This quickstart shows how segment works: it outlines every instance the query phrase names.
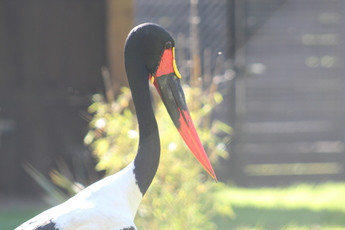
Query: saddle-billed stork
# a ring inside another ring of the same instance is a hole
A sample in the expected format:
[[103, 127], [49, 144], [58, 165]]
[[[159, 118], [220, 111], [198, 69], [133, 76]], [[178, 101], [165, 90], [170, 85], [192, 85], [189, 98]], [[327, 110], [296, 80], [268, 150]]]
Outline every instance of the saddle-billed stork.
[[139, 125], [139, 145], [136, 157], [126, 168], [91, 185], [67, 201], [40, 214], [19, 226], [15, 230], [110, 230], [135, 230], [134, 219], [137, 209], [143, 196], [146, 192], [154, 177], [159, 163], [160, 153], [160, 142], [157, 124], [152, 106], [149, 86], [149, 82], [153, 83], [159, 94], [172, 120], [188, 147], [208, 173], [216, 180], [216, 176], [195, 129], [185, 101], [184, 94], [180, 82], [181, 77], [176, 65], [174, 53], [175, 44], [173, 39], [169, 33], [159, 25], [151, 23], [145, 23], [136, 27], [129, 33], [125, 46], [125, 66]]

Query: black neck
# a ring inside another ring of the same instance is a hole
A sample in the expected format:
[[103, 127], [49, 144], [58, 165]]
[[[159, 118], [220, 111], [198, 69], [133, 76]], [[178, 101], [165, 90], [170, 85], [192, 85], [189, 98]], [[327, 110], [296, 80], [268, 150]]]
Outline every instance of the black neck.
[[139, 127], [139, 143], [138, 152], [134, 161], [135, 170], [134, 171], [137, 183], [142, 194], [145, 194], [155, 175], [158, 167], [160, 155], [160, 143], [158, 129], [152, 106], [149, 88], [148, 75], [147, 69], [138, 65], [127, 72], [128, 78], [137, 115]]

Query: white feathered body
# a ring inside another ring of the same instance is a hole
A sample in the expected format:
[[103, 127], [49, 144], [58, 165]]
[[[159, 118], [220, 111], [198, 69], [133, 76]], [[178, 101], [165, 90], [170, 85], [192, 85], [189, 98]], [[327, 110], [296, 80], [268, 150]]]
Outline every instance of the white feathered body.
[[55, 224], [55, 228], [61, 230], [106, 230], [113, 229], [111, 230], [133, 229], [133, 227], [136, 229], [133, 221], [142, 197], [141, 193], [135, 179], [133, 162], [126, 167], [126, 168], [115, 174], [105, 178], [93, 184], [65, 202], [48, 210], [43, 212], [32, 219], [24, 223], [14, 230], [30, 230], [51, 221]]

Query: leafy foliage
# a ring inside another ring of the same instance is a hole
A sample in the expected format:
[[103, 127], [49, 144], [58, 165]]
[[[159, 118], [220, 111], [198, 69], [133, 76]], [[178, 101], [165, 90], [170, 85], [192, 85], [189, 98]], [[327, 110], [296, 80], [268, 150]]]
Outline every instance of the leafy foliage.
[[[214, 194], [226, 186], [212, 181], [190, 152], [179, 135], [160, 100], [156, 100], [155, 112], [159, 127], [161, 142], [161, 158], [159, 167], [153, 183], [146, 194], [139, 208], [136, 223], [143, 229], [216, 229], [216, 224], [210, 220], [216, 215], [235, 216], [230, 205], [214, 198]], [[99, 162], [96, 166], [98, 170], [106, 170], [107, 175], [113, 174], [128, 164], [134, 159], [137, 148], [138, 136], [138, 130], [136, 117], [129, 108], [131, 104], [131, 98], [129, 89], [123, 88], [122, 93], [114, 103], [106, 103], [100, 94], [94, 96], [94, 104], [90, 106], [89, 112], [94, 113], [94, 118], [90, 123], [91, 129], [85, 138], [85, 143], [91, 145]], [[228, 157], [224, 144], [230, 141], [232, 128], [221, 122], [211, 120], [211, 113], [214, 106], [222, 101], [222, 96], [215, 91], [211, 93], [207, 91], [203, 92], [198, 88], [184, 87], [187, 103], [201, 139], [214, 165], [216, 165], [219, 157]], [[153, 98], [158, 98], [156, 93]]]
[[[216, 229], [217, 225], [213, 221], [215, 216], [225, 216], [232, 219], [235, 215], [230, 204], [222, 201], [217, 195], [227, 187], [221, 183], [215, 183], [193, 156], [179, 135], [157, 93], [153, 93], [156, 117], [159, 127], [161, 143], [161, 159], [157, 173], [139, 208], [135, 223], [143, 229]], [[93, 114], [93, 118], [90, 122], [90, 129], [84, 139], [85, 144], [91, 147], [98, 162], [95, 169], [106, 172], [106, 176], [116, 173], [126, 166], [134, 159], [137, 149], [139, 135], [136, 115], [132, 111], [133, 107], [131, 99], [131, 94], [129, 88], [122, 88], [115, 102], [110, 96], [107, 103], [100, 93], [93, 96], [94, 103], [89, 107], [89, 112]], [[223, 99], [222, 95], [217, 91], [218, 85], [214, 80], [208, 89], [203, 91], [201, 86], [196, 84], [192, 87], [186, 86], [184, 88], [187, 103], [199, 135], [213, 165], [217, 170], [218, 158], [227, 158], [226, 143], [230, 142], [232, 134], [232, 128], [217, 120], [211, 119], [212, 111]], [[28, 172], [42, 187], [47, 192], [49, 201], [56, 204], [75, 194], [88, 184], [87, 180], [82, 182], [70, 171], [66, 165], [60, 162], [58, 170], [51, 170], [51, 182], [31, 166], [25, 167]]]

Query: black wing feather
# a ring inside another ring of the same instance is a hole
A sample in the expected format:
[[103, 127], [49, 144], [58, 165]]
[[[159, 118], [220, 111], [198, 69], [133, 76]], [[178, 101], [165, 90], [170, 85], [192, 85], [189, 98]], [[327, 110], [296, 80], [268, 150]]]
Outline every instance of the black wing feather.
[[55, 223], [50, 220], [42, 223], [41, 221], [34, 221], [30, 223], [23, 228], [20, 229], [22, 230], [58, 230], [60, 229], [56, 227], [56, 223]]
[[50, 220], [47, 224], [47, 222], [42, 225], [39, 226], [34, 229], [35, 230], [60, 230], [54, 226], [56, 225], [56, 224]]
[[134, 230], [136, 229], [132, 226], [128, 227], [121, 230]]

